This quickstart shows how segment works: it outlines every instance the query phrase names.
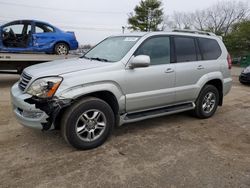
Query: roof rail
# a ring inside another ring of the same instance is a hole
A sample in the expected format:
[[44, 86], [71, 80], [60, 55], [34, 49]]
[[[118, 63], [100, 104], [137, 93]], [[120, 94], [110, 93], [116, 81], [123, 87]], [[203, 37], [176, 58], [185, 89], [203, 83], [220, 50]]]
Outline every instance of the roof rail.
[[200, 34], [212, 36], [216, 36], [216, 34], [209, 32], [196, 30], [182, 29], [175, 29], [171, 31], [174, 32], [183, 32], [187, 33]]

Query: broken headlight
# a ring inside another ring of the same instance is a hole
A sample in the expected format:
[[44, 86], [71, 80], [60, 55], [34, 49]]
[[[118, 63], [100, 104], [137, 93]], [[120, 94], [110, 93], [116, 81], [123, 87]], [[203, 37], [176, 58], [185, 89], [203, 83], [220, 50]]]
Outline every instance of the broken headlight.
[[34, 96], [41, 98], [48, 98], [53, 97], [53, 96], [60, 85], [63, 79], [60, 77], [44, 77], [46, 78], [41, 78], [36, 80], [31, 84], [27, 90], [27, 93]]

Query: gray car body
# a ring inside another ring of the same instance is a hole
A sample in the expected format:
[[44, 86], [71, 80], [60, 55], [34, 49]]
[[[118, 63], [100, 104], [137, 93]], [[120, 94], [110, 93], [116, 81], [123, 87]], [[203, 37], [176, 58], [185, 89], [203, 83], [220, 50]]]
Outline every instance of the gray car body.
[[[17, 82], [12, 88], [11, 94], [16, 116], [20, 123], [26, 126], [35, 128], [42, 129], [41, 123], [46, 121], [48, 115], [39, 109], [33, 104], [29, 104], [23, 100], [32, 97], [26, 91], [30, 84], [37, 79], [50, 76], [61, 76], [63, 80], [54, 97], [58, 99], [75, 99], [97, 92], [106, 91], [114, 95], [118, 104], [119, 108], [118, 114], [120, 118], [120, 125], [130, 121], [123, 121], [126, 114], [132, 113], [189, 102], [194, 104], [201, 90], [205, 84], [212, 80], [220, 80], [223, 86], [222, 91], [224, 96], [231, 90], [232, 81], [227, 59], [228, 53], [221, 39], [216, 36], [208, 36], [204, 35], [175, 32], [153, 32], [145, 34], [130, 34], [133, 36], [141, 36], [139, 40], [119, 62], [112, 63], [95, 61], [82, 58], [71, 59], [67, 60], [61, 60], [37, 65], [29, 67], [24, 70], [26, 74], [30, 75], [32, 78], [24, 91], [20, 91]], [[222, 51], [221, 56], [216, 60], [165, 64], [132, 69], [128, 66], [134, 57], [133, 55], [136, 50], [148, 37], [165, 35], [195, 36], [215, 39], [218, 43]], [[21, 108], [27, 111], [33, 111], [44, 113], [41, 117], [34, 119], [24, 118], [16, 109]], [[143, 117], [135, 120], [136, 121], [151, 117]], [[55, 128], [52, 125], [51, 129]]]

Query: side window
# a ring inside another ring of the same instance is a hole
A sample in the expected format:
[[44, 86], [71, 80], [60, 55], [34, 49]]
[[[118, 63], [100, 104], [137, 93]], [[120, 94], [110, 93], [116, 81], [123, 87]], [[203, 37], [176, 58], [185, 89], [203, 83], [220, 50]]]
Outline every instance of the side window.
[[35, 33], [43, 33], [54, 32], [54, 30], [51, 26], [45, 25], [47, 24], [36, 23], [35, 26]]
[[175, 47], [176, 58], [177, 62], [183, 62], [196, 61], [197, 59], [196, 49], [195, 44], [195, 39], [190, 37], [174, 37]]
[[6, 32], [10, 32], [11, 30], [15, 33], [13, 34], [22, 34], [24, 26], [24, 24], [17, 24], [13, 25], [10, 25], [3, 28], [4, 31]]
[[44, 33], [44, 30], [41, 28], [37, 26], [35, 26], [35, 33]]
[[199, 38], [199, 43], [203, 57], [204, 60], [214, 60], [218, 58], [221, 54], [222, 52], [220, 47], [217, 41], [213, 39], [201, 38]]
[[169, 37], [162, 36], [164, 37], [156, 37], [146, 40], [139, 48], [136, 52], [135, 55], [146, 55], [150, 56], [151, 61], [151, 65], [167, 64], [170, 63], [170, 41]]

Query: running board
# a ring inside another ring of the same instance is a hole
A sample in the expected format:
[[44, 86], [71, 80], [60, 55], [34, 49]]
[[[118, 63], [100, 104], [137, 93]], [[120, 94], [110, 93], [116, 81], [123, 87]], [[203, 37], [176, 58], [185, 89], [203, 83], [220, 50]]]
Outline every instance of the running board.
[[188, 103], [180, 104], [176, 105], [168, 106], [160, 108], [148, 110], [140, 112], [137, 112], [125, 114], [120, 117], [120, 124], [118, 125], [123, 125], [123, 124], [135, 122], [151, 118], [153, 118], [168, 115], [186, 111], [191, 110], [195, 108], [195, 104], [192, 102]]

